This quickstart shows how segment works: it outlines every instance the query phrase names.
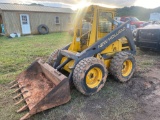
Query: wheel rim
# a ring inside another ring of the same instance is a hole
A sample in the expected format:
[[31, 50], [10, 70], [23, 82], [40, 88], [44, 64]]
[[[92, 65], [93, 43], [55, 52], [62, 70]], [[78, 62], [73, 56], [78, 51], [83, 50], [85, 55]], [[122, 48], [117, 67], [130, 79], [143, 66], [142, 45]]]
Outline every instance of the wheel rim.
[[126, 60], [123, 64], [122, 75], [126, 77], [127, 76], [131, 73], [132, 69], [132, 65], [133, 67], [132, 62], [131, 60]]
[[100, 83], [102, 79], [102, 72], [100, 68], [96, 67], [95, 67], [91, 69], [90, 69], [86, 76], [86, 83], [88, 87], [93, 88], [97, 87]]

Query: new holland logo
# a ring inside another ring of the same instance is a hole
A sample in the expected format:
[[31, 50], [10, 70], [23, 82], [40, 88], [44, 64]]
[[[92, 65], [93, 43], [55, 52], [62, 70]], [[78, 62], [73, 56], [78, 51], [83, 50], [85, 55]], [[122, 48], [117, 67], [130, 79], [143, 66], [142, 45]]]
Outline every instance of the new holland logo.
[[116, 33], [111, 36], [99, 45], [98, 44], [98, 48], [101, 48], [102, 47], [110, 41], [116, 37], [121, 33], [126, 30], [126, 27], [124, 27], [121, 29]]

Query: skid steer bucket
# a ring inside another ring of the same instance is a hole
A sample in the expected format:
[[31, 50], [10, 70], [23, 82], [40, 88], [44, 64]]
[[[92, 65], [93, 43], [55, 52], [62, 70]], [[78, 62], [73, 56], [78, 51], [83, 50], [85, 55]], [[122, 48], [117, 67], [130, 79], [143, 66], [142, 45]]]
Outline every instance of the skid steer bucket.
[[24, 99], [22, 99], [15, 104], [18, 104], [25, 101], [26, 105], [19, 109], [17, 112], [21, 112], [27, 110], [28, 108], [29, 112], [26, 115], [21, 118], [20, 120], [24, 120], [37, 113], [53, 107], [58, 106], [62, 104], [67, 103], [70, 99], [70, 89], [69, 82], [68, 78], [46, 63], [44, 63], [40, 60], [37, 60], [31, 64], [27, 69], [18, 76], [16, 80], [14, 85], [11, 88], [19, 87], [18, 88], [15, 92], [19, 91], [22, 92], [13, 98], [15, 99], [19, 99], [20, 97]]

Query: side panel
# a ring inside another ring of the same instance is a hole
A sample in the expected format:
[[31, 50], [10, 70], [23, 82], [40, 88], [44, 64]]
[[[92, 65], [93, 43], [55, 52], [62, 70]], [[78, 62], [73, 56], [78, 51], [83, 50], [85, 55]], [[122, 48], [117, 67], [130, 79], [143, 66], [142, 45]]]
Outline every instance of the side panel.
[[118, 52], [122, 50], [122, 44], [120, 40], [117, 40], [117, 41], [108, 46], [106, 49], [101, 52], [101, 54], [107, 54], [105, 53], [110, 54], [115, 54], [113, 53]]

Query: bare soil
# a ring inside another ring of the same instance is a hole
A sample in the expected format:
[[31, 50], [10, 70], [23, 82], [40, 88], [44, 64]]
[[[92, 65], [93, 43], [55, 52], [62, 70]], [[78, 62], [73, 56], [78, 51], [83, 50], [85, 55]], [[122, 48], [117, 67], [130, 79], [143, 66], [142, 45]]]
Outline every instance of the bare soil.
[[[138, 120], [160, 120], [160, 59], [156, 59], [155, 63], [150, 67], [148, 71], [140, 75], [141, 78], [134, 78], [139, 80], [134, 80], [130, 87], [133, 88], [131, 93], [136, 95], [135, 99], [139, 99], [139, 103], [141, 108], [140, 112], [136, 113], [136, 115], [135, 119]], [[135, 87], [135, 86], [139, 86], [140, 87]]]
[[[137, 68], [135, 73], [131, 80], [126, 83], [120, 83], [114, 80], [113, 76], [109, 76], [105, 85], [100, 92], [92, 96], [88, 97], [85, 96], [80, 93], [74, 88], [71, 91], [72, 98], [70, 102], [66, 104], [40, 113], [33, 116], [28, 120], [160, 120], [160, 53], [153, 52], [149, 51], [145, 52], [139, 50], [136, 56], [137, 62]], [[16, 108], [10, 105], [14, 103], [9, 94], [12, 91], [6, 92], [9, 86], [0, 85], [1, 91], [5, 91], [3, 92], [7, 94], [0, 94], [0, 120], [15, 120], [20, 117], [12, 112]], [[11, 109], [1, 108], [5, 106]], [[7, 112], [10, 114], [5, 114]]]
[[[151, 51], [146, 51], [145, 53], [140, 51], [141, 53], [140, 52], [137, 56], [138, 65], [137, 66], [137, 70], [134, 76], [127, 84], [126, 91], [126, 95], [138, 101], [139, 106], [140, 110], [137, 112], [135, 112], [135, 120], [160, 120], [160, 53], [155, 52]], [[149, 61], [144, 64], [143, 61]]]

